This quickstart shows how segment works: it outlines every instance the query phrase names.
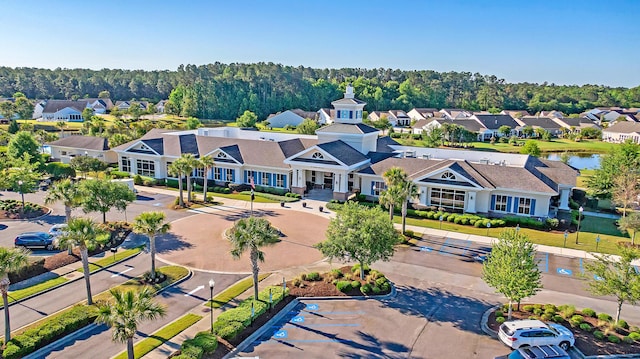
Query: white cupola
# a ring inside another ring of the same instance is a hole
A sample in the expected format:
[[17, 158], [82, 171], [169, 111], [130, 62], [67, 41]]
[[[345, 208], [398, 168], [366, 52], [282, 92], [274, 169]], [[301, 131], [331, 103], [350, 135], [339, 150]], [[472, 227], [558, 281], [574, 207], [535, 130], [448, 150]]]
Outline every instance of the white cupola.
[[353, 85], [348, 84], [345, 91], [343, 99], [333, 101], [332, 104], [335, 110], [335, 116], [333, 119], [334, 123], [353, 124], [357, 124], [362, 123], [363, 115], [363, 109], [366, 104], [365, 102], [355, 98], [354, 94]]

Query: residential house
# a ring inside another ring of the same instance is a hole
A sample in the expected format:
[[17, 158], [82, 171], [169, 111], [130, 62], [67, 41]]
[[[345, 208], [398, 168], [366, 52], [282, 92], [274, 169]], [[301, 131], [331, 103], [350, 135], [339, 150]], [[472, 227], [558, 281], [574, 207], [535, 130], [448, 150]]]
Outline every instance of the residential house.
[[453, 120], [458, 119], [468, 118], [472, 116], [472, 113], [466, 110], [462, 109], [442, 109], [439, 111], [445, 118]]
[[329, 124], [333, 123], [333, 118], [335, 118], [335, 115], [334, 110], [327, 108], [321, 108], [317, 113], [318, 123], [321, 125]]
[[34, 105], [34, 110], [32, 116], [33, 119], [38, 119], [42, 118], [43, 111], [46, 104], [46, 101], [44, 100], [39, 100], [41, 101], [36, 101]]
[[603, 141], [617, 143], [621, 143], [630, 140], [636, 143], [640, 144], [640, 123], [634, 122], [621, 121], [614, 124], [602, 130], [602, 137]]
[[156, 112], [159, 113], [164, 113], [165, 111], [165, 107], [168, 100], [160, 100], [155, 106]]
[[577, 133], [581, 131], [585, 128], [590, 128], [601, 129], [598, 125], [589, 119], [584, 117], [574, 118], [576, 117], [566, 117], [562, 118], [552, 118], [552, 120], [570, 131]]
[[82, 113], [86, 108], [91, 108], [89, 101], [85, 100], [72, 101], [70, 100], [47, 100], [42, 110], [42, 119], [45, 121], [60, 121], [83, 122]]
[[514, 119], [519, 125], [517, 129], [518, 131], [518, 135], [523, 135], [522, 129], [526, 127], [530, 127], [534, 129], [534, 130], [539, 129], [544, 130], [550, 133], [551, 135], [556, 137], [562, 134], [562, 130], [563, 126], [558, 123], [550, 118], [546, 117], [528, 116], [522, 116], [524, 117]]
[[503, 110], [499, 113], [501, 114], [508, 115], [515, 119], [516, 118], [520, 118], [526, 116], [530, 116], [530, 113], [526, 110]]
[[65, 163], [70, 163], [71, 159], [77, 156], [88, 156], [100, 159], [102, 161], [108, 163], [117, 163], [117, 155], [113, 152], [109, 150], [108, 142], [106, 138], [101, 137], [73, 135], [46, 144], [51, 147], [51, 159]]
[[148, 106], [148, 102], [146, 101], [116, 101], [115, 106], [118, 110], [125, 111], [129, 109], [132, 103], [137, 103], [138, 105], [142, 111], [146, 111]]
[[289, 126], [297, 126], [304, 121], [304, 117], [298, 115], [291, 110], [288, 110], [283, 112], [279, 112], [276, 114], [272, 114], [268, 116], [266, 121], [269, 123], [269, 127], [274, 128], [283, 128]]
[[[215, 167], [209, 171], [195, 170], [193, 174], [200, 182], [205, 176], [218, 185], [252, 182], [260, 186], [278, 188], [306, 195], [310, 198], [331, 198], [343, 200], [360, 193], [375, 201], [384, 189], [383, 173], [394, 165], [403, 168], [417, 187], [419, 196], [413, 200], [413, 207], [434, 207], [459, 212], [478, 213], [496, 216], [510, 215], [543, 218], [554, 214], [556, 209], [569, 210], [568, 201], [572, 188], [576, 185], [577, 171], [561, 162], [549, 161], [526, 155], [423, 148], [399, 145], [392, 139], [362, 122], [362, 113], [365, 103], [354, 98], [352, 86], [348, 86], [343, 98], [332, 103], [335, 113], [331, 124], [319, 129], [316, 136], [242, 130], [238, 128], [201, 128], [187, 131], [153, 130], [141, 138], [106, 151], [116, 153], [119, 170], [161, 179], [172, 178], [167, 169], [181, 154], [190, 153], [198, 157], [211, 154], [215, 160]], [[481, 122], [474, 119], [460, 120], [445, 120], [454, 123], [469, 121], [480, 127]]]
[[563, 118], [564, 116], [564, 114], [562, 112], [554, 110], [550, 110], [552, 111], [540, 111], [538, 115], [540, 117], [559, 118]]
[[411, 122], [411, 118], [404, 111], [400, 110], [390, 110], [388, 111], [373, 111], [369, 113], [368, 119], [373, 122], [378, 121], [385, 117], [393, 127], [404, 127], [409, 126]]
[[[502, 114], [475, 114], [468, 118], [478, 122], [483, 127], [478, 132], [481, 141], [489, 140], [493, 137], [496, 138], [504, 136], [498, 131], [501, 126], [509, 126], [512, 130], [509, 136], [517, 133], [517, 128], [519, 125], [511, 116]], [[455, 120], [454, 123], [458, 123]]]
[[84, 99], [81, 100], [85, 101], [89, 101], [89, 105], [94, 111], [94, 113], [99, 114], [104, 114], [110, 111], [114, 106], [113, 102], [108, 98], [88, 98]]
[[431, 117], [434, 117], [434, 113], [439, 111], [435, 108], [414, 108], [407, 113], [407, 114], [411, 119], [415, 121], [424, 120]]

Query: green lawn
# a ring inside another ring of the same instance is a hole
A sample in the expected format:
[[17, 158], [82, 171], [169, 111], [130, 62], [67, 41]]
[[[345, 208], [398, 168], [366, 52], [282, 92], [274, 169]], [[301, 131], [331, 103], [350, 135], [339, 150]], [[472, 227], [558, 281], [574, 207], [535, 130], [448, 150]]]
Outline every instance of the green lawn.
[[[553, 139], [550, 141], [535, 140], [540, 148], [541, 152], [562, 152], [567, 151], [571, 152], [594, 153], [607, 153], [616, 145], [607, 142], [592, 140], [586, 140], [577, 142], [566, 139]], [[506, 143], [498, 143], [492, 144], [488, 142], [472, 142], [473, 150], [512, 153], [519, 153], [522, 147], [513, 145]], [[404, 145], [423, 146], [423, 142], [416, 140], [410, 140], [394, 139]]]
[[[9, 291], [8, 295], [8, 299], [9, 303], [20, 300], [27, 297], [64, 283], [68, 281], [65, 277], [57, 277], [34, 285], [29, 287], [14, 291]], [[4, 307], [0, 304], [0, 308]]]
[[[141, 251], [143, 247], [134, 248], [118, 252], [114, 255], [110, 253], [104, 252], [105, 256], [103, 258], [95, 260], [90, 260], [89, 264], [90, 272], [92, 273], [98, 270], [133, 256]], [[76, 270], [83, 273], [83, 268], [80, 268]]]
[[[576, 236], [576, 232], [568, 234], [566, 247], [576, 249], [592, 252], [596, 252], [596, 237], [600, 236], [600, 241], [598, 245], [598, 252], [613, 254], [618, 254], [617, 243], [629, 241], [629, 237], [622, 237], [613, 224], [613, 220], [587, 216], [581, 223], [581, 230], [579, 234], [579, 244], [575, 244]], [[563, 247], [564, 243], [564, 232], [554, 232], [540, 231], [526, 228], [522, 228], [520, 233], [525, 233], [533, 243], [544, 245], [559, 247]], [[448, 222], [443, 222], [441, 229], [447, 231], [478, 235], [485, 236], [496, 237], [506, 228], [478, 228], [471, 226], [458, 225]], [[440, 229], [440, 222], [436, 220], [407, 218], [407, 224], [412, 225], [429, 228]], [[394, 223], [401, 223], [401, 216], [394, 216]]]
[[[134, 345], [134, 358], [139, 359], [189, 327], [199, 321], [203, 317], [195, 314], [189, 313], [174, 321], [145, 338]], [[127, 359], [127, 352], [126, 350], [113, 358], [115, 359]]]
[[[220, 308], [236, 297], [252, 287], [253, 285], [253, 281], [252, 276], [250, 276], [234, 284], [215, 296], [213, 299], [213, 308]], [[271, 274], [269, 273], [264, 273], [258, 275], [258, 281], [261, 281], [266, 278]], [[211, 307], [211, 301], [208, 301], [203, 305]]]

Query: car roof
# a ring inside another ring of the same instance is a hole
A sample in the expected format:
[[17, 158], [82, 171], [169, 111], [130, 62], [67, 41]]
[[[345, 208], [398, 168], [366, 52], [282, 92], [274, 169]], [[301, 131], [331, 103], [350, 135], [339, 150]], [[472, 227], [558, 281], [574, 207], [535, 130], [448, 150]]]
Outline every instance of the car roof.
[[521, 329], [536, 328], [545, 328], [548, 326], [543, 322], [539, 320], [538, 320], [526, 319], [528, 320], [523, 320], [509, 321], [504, 323], [506, 326], [513, 330]]
[[44, 232], [25, 232], [18, 235], [19, 236], [48, 236], [48, 233]]
[[63, 228], [67, 227], [67, 224], [65, 223], [61, 223], [63, 224], [56, 224], [51, 227], [52, 228]]
[[533, 358], [531, 359], [540, 358], [549, 358], [568, 357], [567, 352], [563, 350], [563, 349], [556, 345], [544, 345], [540, 346], [533, 346], [524, 348], [520, 348], [518, 351], [522, 354], [524, 358]]

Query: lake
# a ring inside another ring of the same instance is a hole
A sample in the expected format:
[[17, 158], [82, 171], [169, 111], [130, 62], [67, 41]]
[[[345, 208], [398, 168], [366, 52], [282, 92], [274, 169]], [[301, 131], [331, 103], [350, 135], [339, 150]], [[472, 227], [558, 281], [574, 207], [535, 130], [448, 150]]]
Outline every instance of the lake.
[[[580, 169], [598, 169], [600, 166], [600, 154], [582, 153], [572, 153], [569, 159], [569, 164], [575, 168]], [[555, 160], [560, 161], [562, 153], [548, 153], [541, 156], [542, 157], [551, 160]]]

